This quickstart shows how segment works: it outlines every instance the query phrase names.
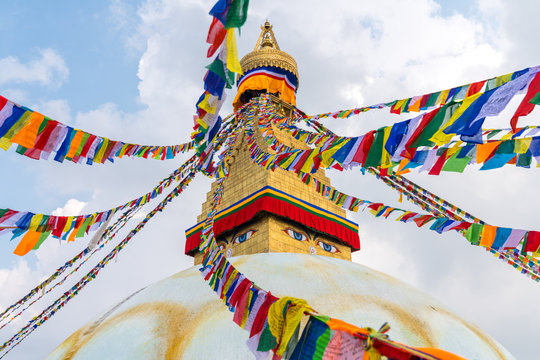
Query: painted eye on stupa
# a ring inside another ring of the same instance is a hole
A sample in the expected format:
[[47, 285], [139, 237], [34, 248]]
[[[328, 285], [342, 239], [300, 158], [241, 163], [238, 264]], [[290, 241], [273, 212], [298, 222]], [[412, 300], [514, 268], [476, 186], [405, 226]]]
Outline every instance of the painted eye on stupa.
[[292, 238], [299, 241], [307, 241], [307, 237], [304, 233], [300, 232], [298, 232], [290, 228], [286, 228], [288, 229], [284, 229], [285, 234], [286, 233]]
[[317, 244], [319, 247], [326, 251], [331, 253], [335, 253], [340, 252], [336, 247], [330, 244], [326, 243], [322, 241], [318, 241]]
[[244, 242], [250, 238], [256, 231], [257, 230], [249, 230], [241, 234], [234, 237], [233, 244], [239, 244]]
[[218, 244], [217, 247], [222, 251], [224, 251], [226, 246], [226, 244], [222, 243], [220, 244]]

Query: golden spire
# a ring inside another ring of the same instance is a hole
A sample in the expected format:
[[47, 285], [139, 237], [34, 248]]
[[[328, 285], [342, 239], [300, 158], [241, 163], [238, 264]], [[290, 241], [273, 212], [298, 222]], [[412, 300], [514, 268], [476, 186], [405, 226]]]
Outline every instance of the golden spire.
[[298, 72], [296, 62], [292, 56], [285, 52], [281, 51], [274, 35], [273, 26], [266, 20], [265, 24], [260, 28], [262, 30], [254, 50], [243, 57], [240, 62], [244, 73], [255, 68], [265, 66], [269, 66], [281, 68], [294, 74], [298, 79]]
[[256, 45], [254, 49], [254, 51], [256, 51], [264, 47], [268, 47], [273, 48], [280, 50], [279, 46], [275, 38], [273, 31], [273, 26], [271, 25], [270, 24], [268, 20], [266, 20], [265, 23], [261, 28], [262, 31], [260, 35]]

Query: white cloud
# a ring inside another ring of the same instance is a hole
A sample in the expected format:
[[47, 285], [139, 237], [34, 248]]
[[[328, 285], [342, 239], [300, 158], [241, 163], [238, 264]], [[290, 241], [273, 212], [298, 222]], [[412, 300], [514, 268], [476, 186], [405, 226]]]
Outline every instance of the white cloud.
[[66, 203], [64, 207], [62, 207], [55, 209], [52, 213], [52, 215], [59, 216], [75, 216], [80, 214], [83, 209], [87, 204], [86, 202], [83, 202], [76, 199], [69, 199]]
[[69, 74], [69, 70], [63, 58], [53, 49], [47, 48], [39, 50], [39, 58], [32, 60], [27, 63], [23, 63], [16, 57], [10, 56], [0, 59], [0, 67], [2, 71], [0, 74], [0, 85], [18, 83], [38, 83], [45, 86], [60, 86], [67, 78]]
[[61, 99], [56, 99], [41, 102], [32, 107], [34, 110], [46, 115], [51, 118], [60, 122], [67, 124], [71, 124], [71, 110], [68, 101]]

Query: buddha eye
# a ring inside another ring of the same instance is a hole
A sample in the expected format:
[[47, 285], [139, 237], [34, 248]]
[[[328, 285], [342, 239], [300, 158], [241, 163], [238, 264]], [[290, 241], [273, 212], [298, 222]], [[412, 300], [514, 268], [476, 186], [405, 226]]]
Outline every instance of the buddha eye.
[[233, 241], [233, 244], [239, 244], [244, 242], [250, 238], [256, 231], [257, 230], [249, 230], [244, 233], [236, 236], [235, 237]]
[[220, 244], [219, 243], [217, 247], [221, 250], [219, 251], [223, 251], [225, 250], [225, 246], [227, 246], [223, 243]]
[[330, 244], [326, 243], [322, 241], [318, 241], [317, 244], [319, 247], [326, 251], [331, 253], [335, 253], [340, 252], [336, 247]]
[[298, 232], [290, 228], [283, 230], [292, 238], [299, 241], [307, 241], [307, 237], [304, 233]]

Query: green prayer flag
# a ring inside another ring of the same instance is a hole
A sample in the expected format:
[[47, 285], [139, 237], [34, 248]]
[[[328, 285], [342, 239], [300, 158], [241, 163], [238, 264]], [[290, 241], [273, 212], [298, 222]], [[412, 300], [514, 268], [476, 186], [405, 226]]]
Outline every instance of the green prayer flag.
[[469, 242], [474, 245], [478, 245], [479, 243], [480, 236], [482, 232], [484, 226], [483, 224], [479, 224], [473, 223], [467, 230], [464, 235]]
[[36, 244], [34, 245], [33, 250], [38, 250], [41, 245], [48, 237], [52, 231], [42, 232]]
[[88, 216], [88, 217], [84, 222], [83, 224], [79, 229], [75, 237], [78, 238], [83, 237], [86, 231], [86, 230], [90, 224], [91, 220], [92, 220], [92, 216]]
[[263, 330], [260, 337], [259, 342], [257, 349], [258, 350], [256, 351], [263, 352], [269, 351], [277, 346], [277, 341], [275, 337], [271, 333], [268, 325], [266, 325]]
[[224, 27], [227, 29], [234, 28], [240, 28], [245, 22], [247, 18], [248, 7], [249, 5], [249, 0], [233, 0], [228, 10], [225, 25]]
[[459, 158], [457, 158], [459, 152], [457, 152], [451, 156], [445, 163], [442, 169], [442, 171], [454, 172], [462, 173], [470, 161], [471, 158], [467, 157]]
[[496, 154], [512, 154], [516, 151], [514, 151], [515, 147], [515, 140], [505, 140], [507, 141], [502, 141], [495, 153]]
[[10, 210], [8, 209], [0, 209], [0, 219]]
[[439, 97], [441, 92], [437, 92], [430, 94], [430, 98], [429, 96], [428, 100], [424, 106], [424, 108], [428, 108], [436, 105], [437, 100]]
[[422, 146], [434, 146], [435, 144], [430, 140], [433, 135], [448, 121], [459, 105], [455, 103], [448, 103], [442, 107], [425, 127], [418, 137], [415, 139], [411, 145], [412, 148], [416, 148]]
[[372, 143], [367, 157], [365, 162], [364, 167], [368, 168], [369, 167], [376, 167], [380, 166], [381, 162], [384, 138], [384, 128], [381, 128], [376, 131], [374, 135], [374, 139]]
[[25, 151], [26, 153], [27, 148], [20, 145], [19, 144], [16, 150], [16, 152], [22, 155], [24, 155]]
[[233, 73], [227, 69], [226, 68], [223, 62], [218, 58], [216, 58], [212, 63], [205, 67], [208, 69], [213, 72], [217, 75], [223, 80], [225, 81], [226, 85], [226, 87], [230, 89], [234, 83], [234, 73]]
[[530, 153], [528, 152], [529, 153], [518, 154], [516, 165], [517, 166], [519, 167], [530, 168], [530, 166], [532, 162], [532, 157]]
[[331, 338], [332, 332], [328, 327], [323, 334], [318, 338], [316, 343], [315, 352], [313, 356], [313, 359], [322, 360], [325, 351]]

